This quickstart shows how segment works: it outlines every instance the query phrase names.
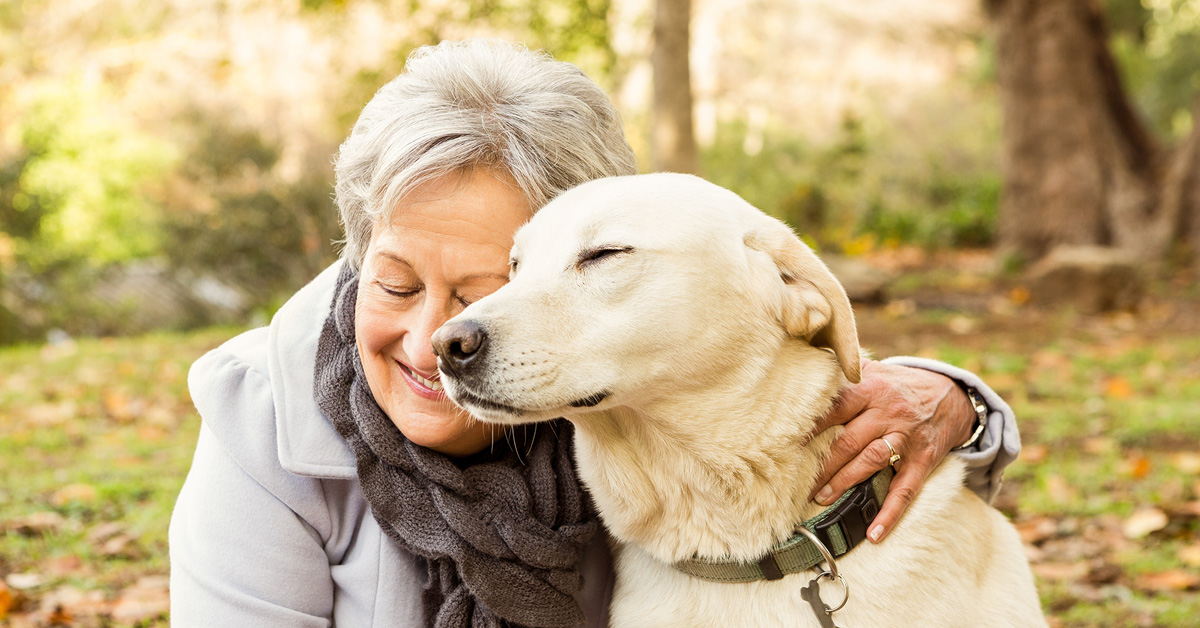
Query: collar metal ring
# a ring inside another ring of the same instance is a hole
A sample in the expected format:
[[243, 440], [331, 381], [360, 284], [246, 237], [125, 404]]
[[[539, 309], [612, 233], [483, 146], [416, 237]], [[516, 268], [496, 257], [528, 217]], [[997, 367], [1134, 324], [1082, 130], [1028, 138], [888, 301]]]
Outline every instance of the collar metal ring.
[[795, 530], [803, 535], [813, 543], [829, 566], [828, 571], [822, 571], [822, 574], [828, 575], [831, 579], [840, 577], [836, 563], [832, 554], [812, 531], [803, 525], [796, 525]]
[[[827, 606], [825, 612], [830, 615], [833, 613], [838, 611], [846, 605], [849, 597], [849, 589], [848, 584], [844, 577], [840, 575], [834, 575], [827, 571], [823, 571], [818, 576], [818, 578], [825, 577], [832, 581], [836, 578], [841, 583], [844, 593], [842, 601], [835, 607], [831, 608]], [[824, 604], [823, 599], [821, 604]]]

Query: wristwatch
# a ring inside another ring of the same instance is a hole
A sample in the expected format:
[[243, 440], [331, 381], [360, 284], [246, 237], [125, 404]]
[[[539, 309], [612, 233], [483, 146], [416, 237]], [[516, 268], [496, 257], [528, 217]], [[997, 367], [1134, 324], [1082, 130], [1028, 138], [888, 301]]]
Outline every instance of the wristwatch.
[[969, 439], [964, 443], [952, 449], [951, 451], [961, 450], [976, 444], [985, 430], [988, 419], [989, 410], [981, 395], [972, 387], [960, 384], [968, 398], [976, 415], [972, 433]]

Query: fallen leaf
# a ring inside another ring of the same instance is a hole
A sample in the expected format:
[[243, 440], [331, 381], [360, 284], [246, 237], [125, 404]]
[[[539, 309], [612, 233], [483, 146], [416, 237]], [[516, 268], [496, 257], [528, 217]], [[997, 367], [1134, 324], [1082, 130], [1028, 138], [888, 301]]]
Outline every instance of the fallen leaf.
[[147, 403], [145, 399], [129, 396], [121, 390], [108, 390], [103, 394], [102, 401], [105, 413], [109, 417], [119, 422], [126, 423], [134, 421], [144, 414]]
[[1148, 591], [1180, 591], [1192, 589], [1200, 586], [1200, 576], [1181, 569], [1170, 569], [1165, 571], [1140, 574], [1135, 581], [1135, 586], [1140, 589]]
[[96, 616], [110, 613], [112, 604], [106, 599], [104, 591], [100, 590], [93, 590], [83, 591], [69, 585], [64, 585], [45, 595], [41, 601], [41, 611], [51, 617], [60, 616], [59, 624], [70, 624], [78, 617]]
[[25, 590], [35, 588], [41, 585], [44, 581], [44, 577], [40, 574], [32, 572], [24, 573], [10, 573], [4, 578], [7, 585], [13, 589], [20, 590]]
[[0, 621], [8, 615], [9, 611], [13, 608], [16, 598], [12, 592], [4, 582], [0, 580]]
[[1174, 516], [1172, 508], [1179, 509], [1185, 511], [1189, 509], [1186, 503], [1181, 504], [1185, 498], [1185, 490], [1183, 482], [1178, 478], [1168, 478], [1159, 484], [1155, 501], [1163, 506], [1170, 516]]
[[[1200, 517], [1200, 501], [1178, 502], [1168, 502], [1161, 503], [1162, 510], [1167, 513], [1169, 518], [1174, 519], [1187, 519]], [[1164, 486], [1169, 486], [1165, 483]]]
[[30, 423], [36, 426], [51, 427], [60, 425], [74, 417], [77, 412], [76, 404], [70, 401], [63, 401], [56, 403], [41, 404], [31, 407], [25, 412]]
[[1044, 461], [1048, 455], [1048, 447], [1040, 444], [1023, 446], [1020, 455], [1020, 459], [1031, 464], [1036, 464]]
[[1071, 501], [1076, 493], [1075, 488], [1071, 486], [1069, 482], [1060, 475], [1054, 474], [1047, 477], [1045, 482], [1047, 494], [1058, 504], [1065, 504]]
[[76, 483], [62, 487], [51, 496], [50, 500], [53, 505], [57, 507], [63, 506], [70, 502], [89, 503], [94, 502], [98, 495], [97, 489], [92, 485], [81, 483]]
[[1023, 542], [1027, 544], [1036, 544], [1049, 538], [1057, 533], [1057, 524], [1053, 519], [1043, 516], [1016, 522], [1015, 526]]
[[1117, 399], [1127, 399], [1133, 396], [1134, 392], [1131, 385], [1125, 378], [1118, 376], [1109, 377], [1105, 382], [1105, 395], [1110, 398]]
[[1098, 436], [1100, 437], [1093, 437], [1085, 438], [1082, 444], [1084, 451], [1090, 454], [1102, 454], [1114, 451], [1117, 447], [1117, 441], [1110, 437]]
[[1130, 459], [1129, 474], [1136, 479], [1144, 479], [1151, 471], [1152, 465], [1148, 457], [1139, 455]]
[[58, 605], [53, 607], [46, 616], [46, 622], [51, 626], [70, 626], [75, 620], [74, 616], [62, 606]]
[[1187, 452], [1181, 452], [1171, 455], [1172, 464], [1183, 473], [1195, 475], [1200, 474], [1200, 454]]
[[962, 315], [955, 315], [948, 320], [947, 326], [952, 333], [959, 335], [966, 335], [975, 331], [978, 326], [978, 320]]
[[72, 554], [73, 555], [60, 556], [48, 559], [40, 563], [41, 570], [50, 578], [60, 578], [79, 574], [83, 567], [83, 563], [79, 556]]
[[142, 422], [137, 426], [137, 434], [139, 441], [150, 443], [159, 442], [168, 436], [168, 431], [161, 426]]
[[1003, 391], [1007, 394], [1017, 390], [1024, 390], [1025, 384], [1018, 374], [1011, 373], [997, 372], [988, 374], [988, 384], [993, 390], [998, 392]]
[[1022, 286], [1018, 286], [1010, 289], [1008, 296], [1011, 301], [1016, 304], [1021, 305], [1028, 303], [1031, 297], [1031, 291], [1026, 287]]
[[108, 557], [115, 557], [119, 556], [126, 557], [134, 557], [137, 553], [134, 544], [134, 539], [124, 534], [120, 534], [111, 538], [104, 542], [100, 549], [101, 553]]
[[896, 318], [913, 315], [917, 310], [916, 302], [910, 299], [899, 299], [888, 302], [884, 307], [882, 311], [885, 316], [891, 318]]
[[17, 532], [24, 536], [36, 536], [56, 532], [65, 526], [66, 520], [62, 515], [52, 511], [40, 511], [5, 521], [3, 528]]
[[1200, 541], [1186, 546], [1182, 547], [1176, 552], [1179, 559], [1183, 564], [1194, 567], [1200, 567]]
[[116, 522], [105, 522], [92, 527], [87, 534], [87, 540], [92, 543], [102, 543], [112, 537], [122, 533], [126, 529], [123, 524]]
[[1168, 516], [1162, 510], [1152, 507], [1137, 510], [1124, 521], [1122, 531], [1128, 539], [1136, 539], [1144, 537], [1153, 532], [1163, 529], [1169, 522]]
[[1031, 358], [1031, 364], [1036, 367], [1057, 370], [1069, 367], [1071, 363], [1069, 358], [1060, 351], [1056, 350], [1044, 349], [1034, 353]]
[[165, 402], [155, 404], [148, 407], [142, 420], [147, 423], [162, 428], [174, 428], [178, 422], [178, 415]]
[[1116, 582], [1124, 573], [1123, 569], [1118, 565], [1108, 562], [1101, 562], [1090, 567], [1084, 580], [1092, 585], [1109, 584]]
[[119, 623], [139, 623], [166, 614], [170, 608], [168, 587], [170, 579], [164, 576], [148, 576], [140, 579], [132, 586], [122, 591], [112, 610], [112, 618]]
[[1142, 371], [1143, 377], [1148, 380], [1162, 380], [1166, 374], [1166, 370], [1164, 366], [1161, 362], [1156, 361], [1146, 364]]
[[1061, 563], [1063, 562], [1048, 562], [1034, 565], [1032, 567], [1033, 572], [1040, 578], [1044, 580], [1060, 581], [1067, 580], [1080, 580], [1088, 574], [1089, 568], [1087, 564], [1083, 562]]

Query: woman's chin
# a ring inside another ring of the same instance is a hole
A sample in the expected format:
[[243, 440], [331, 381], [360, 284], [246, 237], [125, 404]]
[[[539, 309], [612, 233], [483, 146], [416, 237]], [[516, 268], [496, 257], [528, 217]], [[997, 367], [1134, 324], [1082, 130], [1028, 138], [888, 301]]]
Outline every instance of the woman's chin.
[[392, 409], [384, 409], [404, 436], [416, 444], [452, 456], [467, 456], [481, 451], [502, 435], [504, 427], [478, 422], [466, 412], [446, 400], [438, 401], [410, 397]]

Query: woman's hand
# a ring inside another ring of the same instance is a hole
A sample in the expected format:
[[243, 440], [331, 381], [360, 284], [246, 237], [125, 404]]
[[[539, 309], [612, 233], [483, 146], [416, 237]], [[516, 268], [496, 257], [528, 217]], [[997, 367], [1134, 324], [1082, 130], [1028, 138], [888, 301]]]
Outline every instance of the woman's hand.
[[833, 443], [829, 456], [809, 498], [827, 506], [854, 485], [865, 480], [888, 464], [892, 452], [881, 438], [886, 438], [900, 458], [895, 467], [896, 473], [884, 503], [869, 529], [867, 538], [877, 543], [887, 535], [916, 495], [927, 477], [952, 448], [962, 444], [969, 438], [976, 415], [966, 395], [953, 380], [941, 374], [918, 368], [885, 364], [867, 360], [862, 363], [862, 382], [844, 389], [829, 414], [818, 421], [813, 433], [817, 434], [834, 425], [845, 425], [844, 431]]

